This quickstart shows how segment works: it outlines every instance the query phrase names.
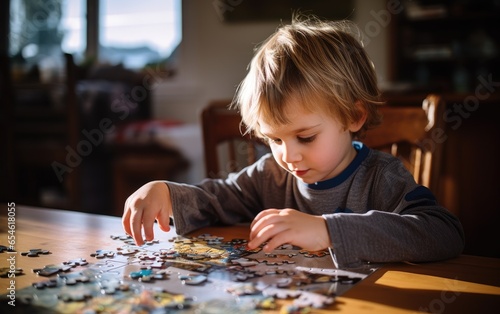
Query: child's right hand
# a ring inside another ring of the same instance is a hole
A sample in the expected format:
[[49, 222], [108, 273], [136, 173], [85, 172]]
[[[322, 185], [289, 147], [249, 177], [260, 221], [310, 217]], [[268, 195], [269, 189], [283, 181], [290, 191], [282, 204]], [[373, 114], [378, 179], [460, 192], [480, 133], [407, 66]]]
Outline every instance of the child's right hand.
[[128, 197], [125, 203], [123, 216], [122, 217], [122, 222], [125, 232], [133, 237], [137, 245], [143, 245], [144, 243], [141, 229], [143, 229], [146, 241], [152, 241], [154, 238], [153, 226], [156, 218], [159, 225], [160, 229], [166, 232], [170, 231], [169, 221], [172, 214], [172, 208], [169, 187], [164, 181], [153, 181], [144, 185]]

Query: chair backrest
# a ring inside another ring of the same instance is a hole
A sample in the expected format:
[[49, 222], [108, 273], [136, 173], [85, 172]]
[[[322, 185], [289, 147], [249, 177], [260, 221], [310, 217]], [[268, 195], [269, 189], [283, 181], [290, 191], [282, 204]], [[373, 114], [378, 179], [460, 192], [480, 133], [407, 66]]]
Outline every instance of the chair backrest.
[[[411, 172], [418, 183], [426, 186], [437, 194], [438, 184], [437, 176], [440, 167], [442, 146], [440, 134], [443, 130], [442, 121], [444, 106], [439, 96], [429, 95], [424, 99], [405, 101], [387, 99], [387, 103], [379, 108], [383, 118], [382, 124], [368, 132], [362, 142], [370, 148], [385, 151], [401, 159], [406, 168]], [[248, 135], [242, 136], [244, 128], [241, 124], [241, 117], [237, 111], [228, 109], [231, 100], [221, 100], [210, 103], [202, 112], [202, 119], [206, 173], [207, 177], [214, 178], [225, 178], [228, 173], [239, 170], [255, 161], [259, 156], [268, 151], [268, 147], [255, 137]]]
[[248, 134], [243, 135], [245, 130], [241, 123], [241, 115], [235, 110], [229, 109], [230, 100], [218, 100], [210, 103], [202, 112], [202, 122], [204, 145], [206, 175], [210, 178], [224, 178], [231, 172], [237, 171], [254, 162], [264, 153], [267, 152], [266, 147], [262, 141]]
[[371, 148], [388, 152], [402, 160], [406, 168], [411, 172], [418, 183], [427, 187], [437, 194], [438, 190], [438, 176], [441, 163], [443, 130], [443, 117], [444, 103], [438, 95], [429, 95], [417, 103], [399, 102], [395, 100], [387, 99], [387, 103], [379, 108], [383, 118], [381, 125], [367, 132], [366, 137], [362, 139], [363, 143]]

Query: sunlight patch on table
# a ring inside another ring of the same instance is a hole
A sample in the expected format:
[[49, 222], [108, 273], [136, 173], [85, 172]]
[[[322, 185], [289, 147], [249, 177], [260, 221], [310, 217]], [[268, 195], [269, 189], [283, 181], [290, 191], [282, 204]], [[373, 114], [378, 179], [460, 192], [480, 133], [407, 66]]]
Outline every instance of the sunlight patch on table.
[[445, 290], [450, 291], [457, 292], [478, 293], [483, 294], [500, 295], [500, 287], [483, 284], [474, 283], [460, 280], [412, 273], [397, 271], [388, 271], [375, 282], [377, 284], [404, 289], [432, 290], [441, 291]]

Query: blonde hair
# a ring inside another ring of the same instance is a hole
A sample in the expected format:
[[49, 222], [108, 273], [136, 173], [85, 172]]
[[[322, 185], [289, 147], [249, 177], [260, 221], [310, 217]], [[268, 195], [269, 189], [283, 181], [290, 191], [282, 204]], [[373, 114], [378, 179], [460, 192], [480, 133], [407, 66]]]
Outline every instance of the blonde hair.
[[307, 111], [314, 112], [319, 110], [339, 120], [345, 128], [349, 122], [357, 122], [366, 111], [367, 119], [360, 131], [353, 134], [353, 138], [360, 138], [366, 130], [381, 123], [376, 104], [381, 104], [375, 72], [373, 66], [361, 44], [351, 33], [357, 29], [351, 21], [322, 21], [314, 17], [294, 16], [291, 25], [282, 26], [259, 47], [250, 64], [248, 73], [239, 86], [232, 104], [232, 108], [238, 108], [242, 116], [242, 121], [246, 126], [246, 132], [253, 132], [259, 135], [258, 123], [260, 119], [275, 125], [281, 125], [289, 122], [285, 114], [285, 104], [292, 97], [297, 97]]

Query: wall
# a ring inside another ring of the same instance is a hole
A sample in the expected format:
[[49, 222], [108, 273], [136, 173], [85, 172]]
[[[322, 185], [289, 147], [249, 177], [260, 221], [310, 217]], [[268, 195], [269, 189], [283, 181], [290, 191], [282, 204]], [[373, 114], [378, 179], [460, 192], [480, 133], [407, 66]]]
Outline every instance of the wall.
[[[156, 118], [176, 119], [195, 124], [199, 124], [201, 111], [211, 100], [232, 98], [238, 84], [245, 76], [247, 66], [252, 57], [255, 46], [273, 33], [278, 26], [280, 22], [241, 23], [229, 24], [222, 21], [214, 5], [215, 0], [203, 1], [189, 1], [183, 0], [183, 40], [179, 50], [178, 73], [173, 79], [160, 84], [153, 89], [153, 112]], [[366, 48], [376, 68], [377, 74], [381, 82], [385, 81], [387, 74], [387, 29], [385, 21], [391, 16], [383, 13], [387, 12], [385, 0], [356, 0], [353, 15], [353, 19], [368, 38]], [[195, 175], [191, 174], [189, 181], [201, 179], [204, 171], [200, 168]], [[193, 161], [200, 162], [200, 152], [191, 152]], [[234, 10], [239, 9], [235, 5]]]

